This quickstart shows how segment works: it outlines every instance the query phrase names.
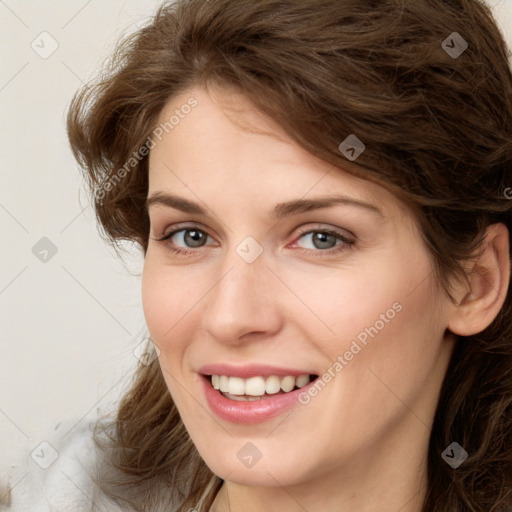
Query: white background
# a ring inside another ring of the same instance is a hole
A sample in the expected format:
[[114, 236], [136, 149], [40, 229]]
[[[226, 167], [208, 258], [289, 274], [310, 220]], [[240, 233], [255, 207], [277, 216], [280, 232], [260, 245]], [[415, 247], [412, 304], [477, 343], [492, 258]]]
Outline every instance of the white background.
[[[0, 151], [0, 468], [9, 465], [21, 450], [38, 445], [45, 430], [64, 418], [81, 418], [113, 403], [127, 387], [136, 361], [133, 350], [146, 334], [140, 299], [140, 257], [132, 257], [125, 266], [100, 238], [95, 225], [94, 214], [84, 194], [79, 192], [82, 182], [68, 146], [65, 130], [65, 113], [75, 91], [95, 74], [119, 37], [135, 29], [155, 11], [160, 2], [156, 0], [52, 0], [0, 0]], [[489, 0], [507, 40], [512, 48], [512, 0]], [[44, 264], [33, 254], [32, 247], [43, 237], [49, 238], [59, 251]], [[40, 35], [45, 30], [60, 45], [52, 55], [43, 60], [31, 47], [32, 41], [43, 51], [50, 49], [51, 40]]]

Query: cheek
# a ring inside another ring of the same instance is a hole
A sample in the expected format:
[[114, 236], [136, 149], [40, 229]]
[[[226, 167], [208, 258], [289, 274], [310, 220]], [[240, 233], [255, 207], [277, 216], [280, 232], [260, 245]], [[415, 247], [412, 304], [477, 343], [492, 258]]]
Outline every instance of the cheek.
[[146, 257], [142, 278], [142, 301], [144, 314], [148, 328], [154, 341], [160, 346], [162, 339], [162, 334], [172, 326], [171, 319], [168, 314], [169, 311], [176, 311], [174, 306], [178, 305], [177, 301], [173, 301], [171, 289], [168, 289], [169, 283], [163, 274], [156, 271], [150, 260]]
[[291, 272], [283, 278], [303, 301], [309, 311], [301, 305], [302, 317], [297, 320], [303, 329], [308, 331], [308, 337], [326, 357], [326, 369], [341, 358], [355, 378], [367, 379], [369, 368], [384, 371], [387, 376], [392, 374], [397, 385], [416, 380], [417, 374], [428, 370], [435, 361], [442, 336], [442, 320], [436, 313], [435, 292], [432, 288], [432, 266], [426, 255], [418, 250], [414, 255], [400, 257], [400, 250], [389, 254], [380, 253], [378, 257], [363, 266], [334, 269], [327, 274], [324, 269], [301, 272], [300, 280]]
[[350, 348], [351, 341], [357, 338], [364, 344], [365, 339], [371, 338], [368, 332], [384, 331], [402, 315], [403, 303], [413, 296], [406, 297], [412, 288], [405, 262], [398, 262], [390, 255], [387, 260], [383, 257], [378, 261], [367, 262], [363, 265], [349, 265], [338, 268], [318, 268], [310, 267], [304, 271], [282, 269], [283, 281], [288, 283], [302, 304], [296, 303], [297, 321], [310, 332], [309, 338], [322, 346], [322, 352], [329, 355], [332, 360]]
[[[184, 281], [183, 272], [172, 270], [168, 266], [155, 262], [151, 257], [146, 256], [142, 277], [142, 300], [145, 319], [152, 340], [160, 350], [159, 359], [159, 364], [168, 389], [179, 410], [185, 410], [187, 406], [187, 394], [182, 392], [183, 384], [183, 364], [186, 359], [187, 341], [187, 322], [191, 317], [194, 300], [193, 293], [189, 293], [189, 288]], [[183, 292], [184, 288], [187, 292]]]
[[[166, 357], [169, 353], [169, 347], [172, 343], [174, 349], [184, 337], [180, 335], [184, 324], [183, 320], [192, 307], [191, 299], [194, 297], [190, 286], [186, 286], [182, 273], [160, 264], [149, 255], [145, 260], [142, 278], [142, 301], [145, 320], [152, 339], [162, 352], [162, 356]], [[187, 292], [183, 292], [184, 288]]]

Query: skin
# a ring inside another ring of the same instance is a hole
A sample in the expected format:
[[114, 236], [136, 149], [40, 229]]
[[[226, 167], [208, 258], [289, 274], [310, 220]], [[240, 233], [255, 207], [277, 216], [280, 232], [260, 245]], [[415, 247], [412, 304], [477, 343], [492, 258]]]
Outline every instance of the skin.
[[[157, 203], [149, 207], [151, 229], [143, 273], [143, 306], [151, 337], [160, 350], [159, 362], [169, 389], [192, 440], [211, 470], [225, 480], [211, 511], [339, 511], [419, 512], [425, 495], [427, 450], [431, 427], [456, 334], [478, 333], [490, 323], [502, 306], [509, 278], [508, 233], [504, 225], [494, 225], [489, 232], [481, 259], [468, 265], [468, 269], [485, 268], [486, 281], [478, 271], [469, 283], [453, 287], [458, 304], [453, 304], [436, 282], [429, 253], [422, 242], [411, 212], [385, 187], [355, 177], [316, 158], [298, 146], [273, 121], [259, 114], [244, 96], [222, 89], [206, 91], [196, 86], [170, 100], [160, 115], [163, 123], [193, 95], [199, 104], [155, 145], [150, 154], [148, 198], [157, 193], [171, 193], [197, 203], [208, 210], [206, 216], [187, 213]], [[207, 405], [197, 372], [203, 364], [223, 362], [234, 364], [257, 363], [312, 369], [320, 375], [348, 350], [359, 333], [376, 322], [397, 302], [402, 308], [307, 405], [298, 404], [279, 417], [254, 425], [237, 425], [215, 417]], [[359, 206], [339, 205], [292, 215], [277, 222], [268, 214], [277, 203], [303, 198], [311, 199], [334, 194], [344, 195], [379, 207], [383, 216]], [[235, 250], [248, 235], [257, 240], [264, 252], [252, 263], [247, 263]], [[253, 443], [263, 455], [255, 465], [247, 469], [236, 455], [247, 442]], [[347, 245], [333, 237], [327, 247], [314, 244], [313, 235], [326, 229], [337, 231], [355, 242]], [[191, 245], [190, 231], [181, 231], [165, 242], [155, 241], [177, 229], [203, 230], [204, 245]], [[171, 246], [191, 252], [182, 256], [171, 251]]]

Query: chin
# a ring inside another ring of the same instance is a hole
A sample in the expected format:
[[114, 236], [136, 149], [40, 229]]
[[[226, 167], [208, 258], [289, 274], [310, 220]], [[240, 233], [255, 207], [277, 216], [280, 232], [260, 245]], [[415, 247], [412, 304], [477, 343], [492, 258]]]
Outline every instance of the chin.
[[297, 461], [303, 459], [295, 454], [289, 461], [273, 450], [270, 455], [265, 455], [266, 447], [261, 442], [261, 458], [257, 460], [244, 460], [251, 451], [256, 455], [256, 449], [250, 446], [251, 441], [237, 441], [230, 444], [235, 445], [232, 449], [219, 451], [219, 453], [199, 453], [212, 472], [221, 478], [239, 485], [262, 487], [293, 486], [299, 484], [305, 479], [307, 474], [313, 474], [316, 472], [310, 467], [300, 466]]

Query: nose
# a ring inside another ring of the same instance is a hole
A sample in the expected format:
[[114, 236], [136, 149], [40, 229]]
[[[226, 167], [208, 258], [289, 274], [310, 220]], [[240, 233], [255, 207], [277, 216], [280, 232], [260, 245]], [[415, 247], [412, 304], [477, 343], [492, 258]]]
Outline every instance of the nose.
[[203, 328], [215, 339], [224, 344], [236, 345], [244, 341], [270, 337], [278, 332], [282, 325], [282, 313], [279, 303], [279, 282], [267, 267], [262, 256], [252, 263], [247, 263], [236, 254], [224, 268], [221, 279], [215, 284], [208, 296], [207, 304], [203, 316]]

